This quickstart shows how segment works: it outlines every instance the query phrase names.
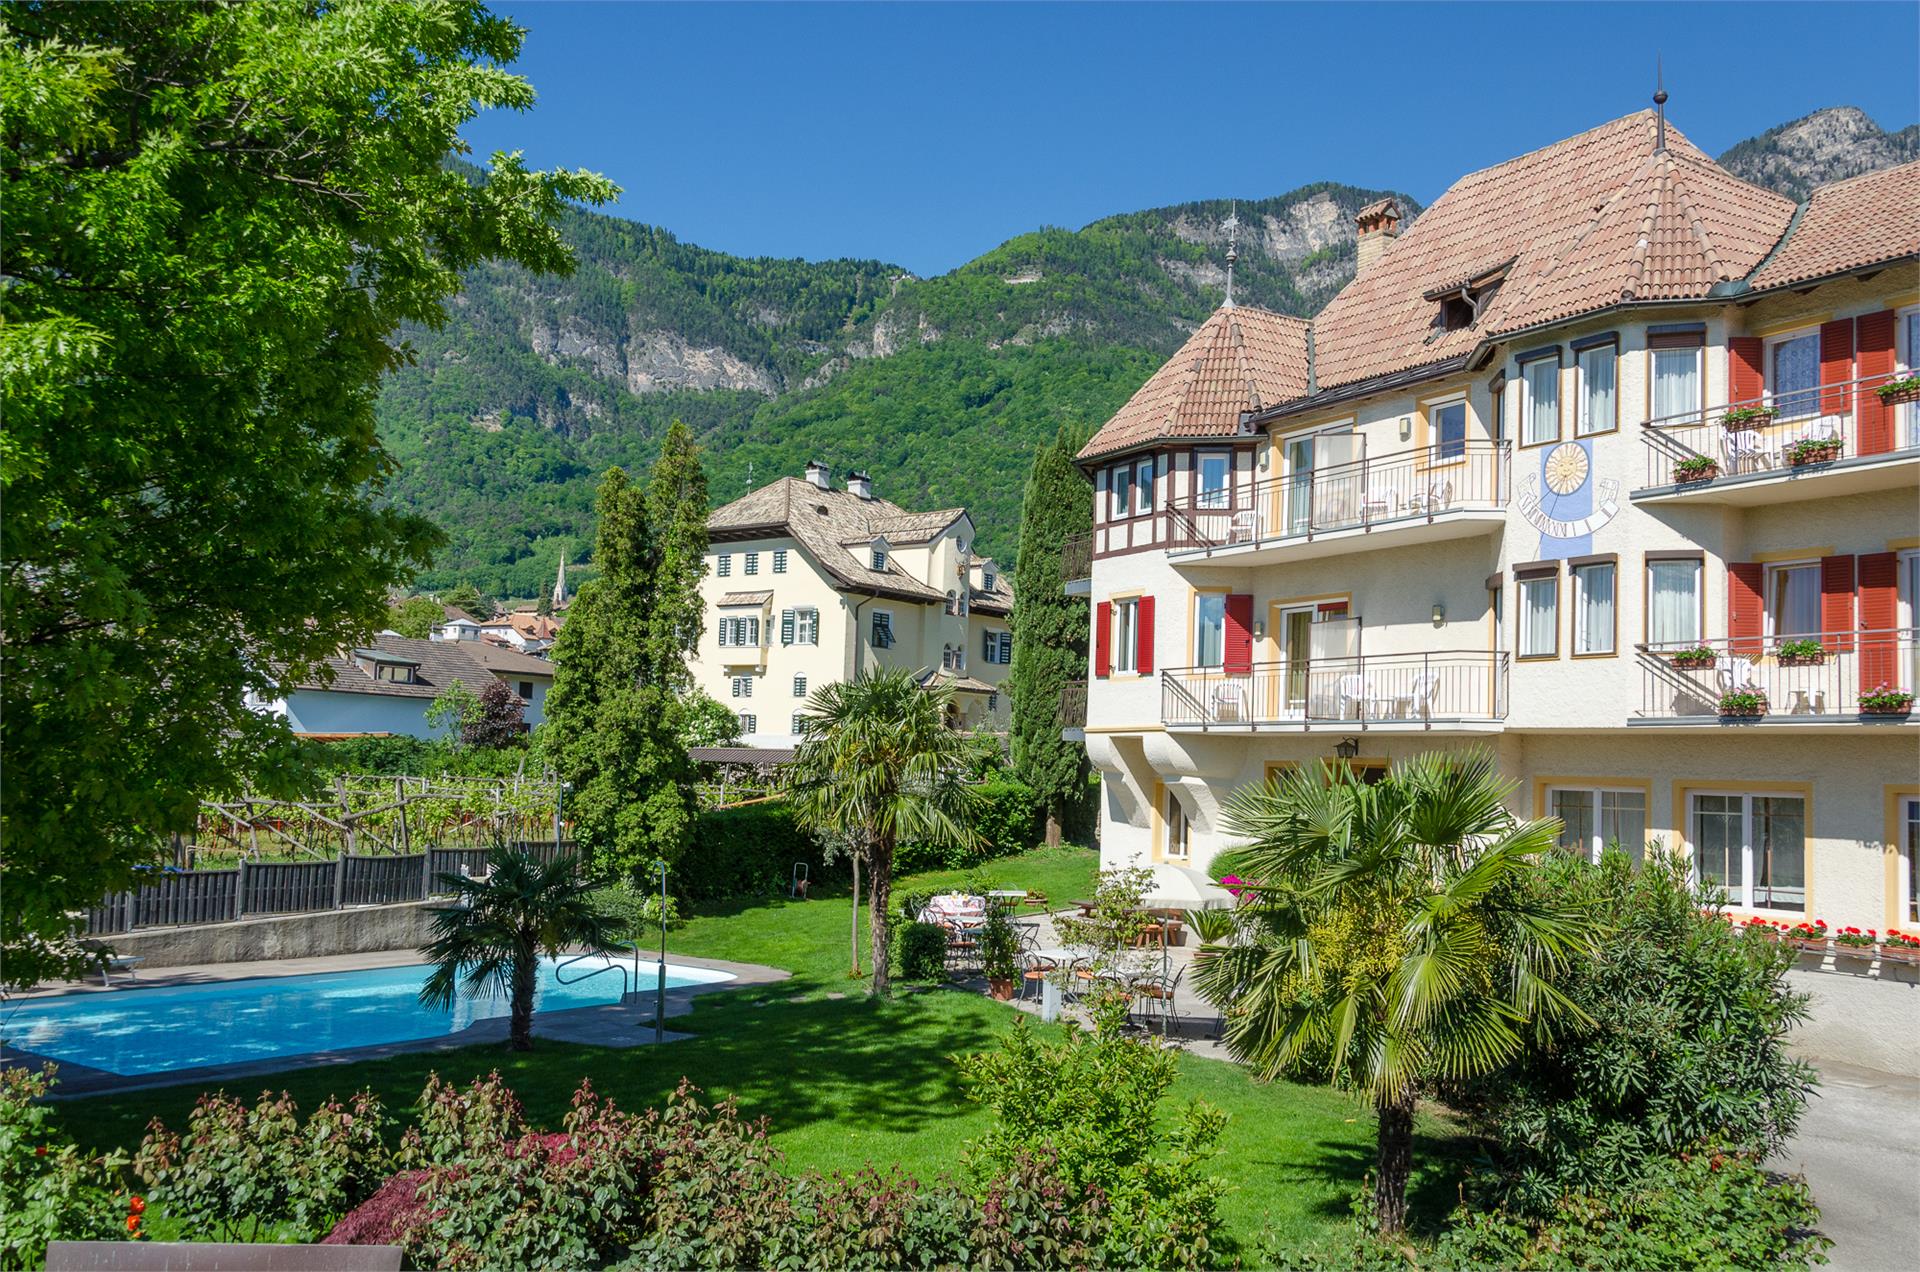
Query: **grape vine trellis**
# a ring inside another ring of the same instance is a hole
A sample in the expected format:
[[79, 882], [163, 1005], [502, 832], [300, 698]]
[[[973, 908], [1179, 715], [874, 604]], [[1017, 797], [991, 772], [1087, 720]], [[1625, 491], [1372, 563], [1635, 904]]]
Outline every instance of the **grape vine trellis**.
[[243, 860], [325, 860], [344, 855], [401, 855], [433, 848], [479, 848], [554, 837], [559, 788], [553, 779], [518, 776], [509, 778], [417, 777], [403, 776], [338, 776], [330, 793], [303, 800], [270, 799], [250, 794], [202, 801], [192, 842], [176, 842], [175, 854], [203, 867]]

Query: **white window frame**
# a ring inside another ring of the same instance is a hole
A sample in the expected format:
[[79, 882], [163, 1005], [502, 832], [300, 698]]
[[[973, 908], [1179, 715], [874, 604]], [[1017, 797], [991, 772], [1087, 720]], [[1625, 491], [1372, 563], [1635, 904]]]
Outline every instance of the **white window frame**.
[[[1705, 389], [1704, 344], [1648, 349], [1648, 408], [1654, 422], [1698, 415], [1703, 408]], [[1662, 355], [1690, 354], [1692, 359], [1695, 392], [1691, 403], [1679, 411], [1663, 414], [1659, 413], [1660, 398], [1659, 387], [1662, 378], [1659, 369]]]
[[[1233, 497], [1234, 453], [1227, 449], [1196, 450], [1193, 454], [1193, 484], [1195, 507], [1221, 509], [1232, 507]], [[1208, 489], [1204, 484], [1206, 468], [1210, 461], [1219, 461], [1221, 482], [1217, 489]]]
[[1133, 465], [1131, 461], [1114, 465], [1108, 469], [1108, 520], [1122, 520], [1132, 517], [1132, 475]]
[[[1620, 401], [1619, 347], [1616, 340], [1581, 348], [1574, 353], [1577, 412], [1574, 433], [1574, 437], [1587, 437], [1616, 431], [1619, 427]], [[1612, 370], [1612, 419], [1596, 427], [1591, 418], [1588, 384], [1589, 375], [1588, 358], [1595, 355], [1604, 355]]]
[[[1605, 656], [1616, 654], [1620, 598], [1617, 562], [1592, 562], [1570, 567], [1572, 602], [1570, 609], [1572, 624], [1570, 647], [1575, 656]], [[1603, 648], [1588, 645], [1589, 628], [1584, 611], [1587, 600], [1588, 576], [1590, 572], [1605, 570], [1611, 578], [1611, 620], [1604, 635], [1607, 643]]]
[[1814, 578], [1815, 616], [1812, 633], [1785, 633], [1788, 639], [1819, 634], [1823, 625], [1820, 615], [1821, 601], [1821, 567], [1818, 559], [1799, 560], [1768, 563], [1764, 566], [1762, 603], [1765, 636], [1770, 639], [1779, 637], [1775, 602], [1776, 588], [1775, 578], [1780, 574], [1796, 570], [1809, 570]]
[[[1560, 587], [1558, 573], [1537, 574], [1516, 578], [1515, 643], [1515, 657], [1544, 660], [1558, 657], [1558, 604]], [[1528, 627], [1528, 597], [1533, 585], [1546, 584], [1550, 589], [1551, 603], [1550, 607], [1551, 619], [1546, 628], [1553, 633], [1554, 646], [1547, 650], [1529, 652], [1524, 643]]]
[[[1517, 366], [1521, 385], [1520, 446], [1525, 447], [1553, 444], [1561, 439], [1564, 410], [1560, 356], [1556, 351], [1519, 362]], [[1535, 437], [1536, 425], [1539, 414], [1534, 403], [1533, 376], [1540, 368], [1550, 373], [1553, 388], [1552, 403], [1552, 430]]]
[[[1920, 305], [1903, 307], [1896, 312], [1895, 337], [1895, 359], [1896, 373], [1908, 375], [1920, 373], [1920, 368], [1908, 356], [1908, 350], [1916, 332], [1920, 332]], [[1896, 445], [1907, 447], [1920, 446], [1920, 401], [1909, 401], [1898, 404], [1898, 411], [1896, 435]]]
[[[1704, 583], [1704, 558], [1655, 558], [1644, 562], [1643, 592], [1646, 607], [1645, 626], [1647, 643], [1657, 648], [1669, 648], [1698, 646], [1704, 638], [1704, 605], [1702, 599]], [[1690, 635], [1668, 640], [1658, 638], [1653, 629], [1653, 579], [1657, 567], [1687, 566], [1691, 568], [1693, 583], [1693, 603], [1688, 607], [1692, 631]]]
[[[1195, 592], [1193, 602], [1192, 658], [1194, 667], [1224, 667], [1226, 618], [1225, 613], [1226, 592]], [[1220, 615], [1219, 630], [1219, 659], [1216, 663], [1203, 661], [1203, 636], [1206, 626], [1206, 612], [1214, 601], [1218, 602]]]
[[819, 633], [819, 620], [817, 607], [801, 607], [794, 610], [795, 626], [794, 644], [799, 645], [817, 646]]
[[[1820, 328], [1816, 325], [1767, 336], [1763, 340], [1762, 374], [1765, 387], [1765, 402], [1780, 409], [1779, 421], [1802, 420], [1819, 416], [1822, 412], [1820, 385]], [[1806, 409], [1792, 412], [1781, 406], [1782, 396], [1775, 372], [1776, 352], [1780, 346], [1807, 338], [1814, 340], [1814, 382], [1810, 389], [1789, 390], [1786, 396], [1807, 402]]]
[[1646, 790], [1638, 787], [1555, 783], [1548, 786], [1545, 793], [1545, 808], [1548, 816], [1555, 816], [1555, 797], [1560, 794], [1575, 793], [1591, 796], [1593, 824], [1585, 846], [1585, 859], [1597, 863], [1609, 841], [1604, 830], [1606, 816], [1605, 797], [1632, 796], [1641, 802], [1640, 812], [1642, 828], [1642, 837], [1640, 843], [1619, 845], [1636, 863], [1643, 860], [1646, 849], [1646, 837], [1650, 832], [1650, 799]]
[[788, 558], [788, 549], [774, 549], [772, 555], [772, 573], [777, 574], [787, 574]]
[[1191, 858], [1191, 820], [1173, 787], [1167, 787], [1164, 792], [1166, 806], [1163, 810], [1163, 828], [1162, 857], [1168, 861], [1182, 862]]
[[731, 697], [735, 699], [751, 698], [753, 694], [752, 688], [753, 680], [752, 675], [736, 675], [731, 678]]
[[[1156, 507], [1157, 457], [1149, 456], [1134, 462], [1134, 516], [1152, 515]], [[1145, 481], [1140, 480], [1144, 474]]]
[[1137, 672], [1139, 639], [1138, 626], [1138, 596], [1113, 600], [1112, 604], [1113, 616], [1111, 632], [1112, 648], [1109, 655], [1114, 673], [1130, 674]]
[[[1465, 392], [1458, 395], [1422, 404], [1426, 412], [1429, 424], [1430, 466], [1460, 463], [1466, 461], [1471, 425], [1471, 414]], [[1449, 451], [1441, 419], [1442, 413], [1458, 408], [1460, 419], [1460, 434], [1456, 449]]]
[[[1902, 631], [1913, 632], [1920, 627], [1920, 549], [1906, 549], [1899, 552], [1896, 563], [1896, 620]], [[1910, 692], [1920, 688], [1920, 644], [1911, 655], [1899, 661], [1897, 680], [1898, 686]]]
[[1899, 800], [1900, 830], [1905, 839], [1898, 846], [1898, 892], [1896, 900], [1896, 913], [1900, 915], [1902, 930], [1907, 931], [1910, 924], [1920, 924], [1920, 902], [1915, 893], [1915, 854], [1920, 851], [1920, 829], [1920, 796], [1901, 796]]
[[[1688, 865], [1690, 879], [1697, 885], [1700, 881], [1698, 869], [1699, 839], [1698, 802], [1701, 797], [1738, 798], [1741, 802], [1741, 876], [1738, 888], [1727, 887], [1728, 904], [1738, 909], [1782, 913], [1808, 914], [1806, 877], [1812, 838], [1808, 797], [1802, 793], [1741, 790], [1737, 788], [1690, 789], [1687, 793], [1685, 832], [1689, 846]], [[1754, 820], [1754, 800], [1763, 798], [1799, 800], [1802, 805], [1802, 901], [1798, 907], [1756, 904], [1754, 900], [1755, 863]]]

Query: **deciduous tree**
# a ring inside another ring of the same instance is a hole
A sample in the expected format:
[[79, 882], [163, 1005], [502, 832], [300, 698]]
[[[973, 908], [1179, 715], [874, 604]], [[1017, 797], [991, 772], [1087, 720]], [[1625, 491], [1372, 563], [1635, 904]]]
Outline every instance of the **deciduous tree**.
[[[285, 723], [249, 710], [246, 697], [316, 673], [326, 658], [384, 623], [386, 594], [431, 557], [437, 532], [380, 499], [391, 465], [374, 434], [373, 403], [384, 375], [410, 356], [392, 337], [400, 322], [439, 323], [465, 269], [492, 257], [551, 272], [571, 262], [554, 224], [569, 200], [606, 201], [616, 188], [589, 172], [530, 172], [517, 155], [496, 154], [484, 171], [446, 163], [464, 150], [458, 130], [482, 108], [528, 109], [533, 89], [509, 71], [524, 32], [476, 3], [264, 0], [245, 4], [10, 4], [0, 39], [0, 160], [6, 216], [0, 224], [0, 338], [6, 433], [0, 464], [7, 513], [0, 525], [0, 679], [4, 704], [5, 945], [66, 929], [65, 914], [126, 883], [168, 832], [190, 826], [199, 796], [247, 784], [287, 788], [296, 744]], [[9, 957], [7, 980], [31, 979], [36, 959]]]
[[1088, 604], [1085, 598], [1065, 595], [1061, 565], [1063, 548], [1071, 537], [1092, 532], [1092, 485], [1073, 464], [1074, 440], [1065, 432], [1037, 452], [1027, 483], [1022, 512], [1012, 620], [1015, 640], [1008, 681], [1012, 707], [1011, 756], [1016, 773], [1037, 793], [1044, 807], [1046, 843], [1059, 844], [1064, 820], [1086, 800], [1087, 759], [1084, 745], [1063, 740], [1059, 713], [1063, 692], [1071, 682], [1085, 679], [1088, 653]]

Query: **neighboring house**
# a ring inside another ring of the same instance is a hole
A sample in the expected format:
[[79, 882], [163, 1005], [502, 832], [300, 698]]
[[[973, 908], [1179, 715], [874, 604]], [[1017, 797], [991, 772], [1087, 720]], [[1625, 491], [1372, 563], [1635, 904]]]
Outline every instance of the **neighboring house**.
[[702, 588], [707, 620], [692, 667], [697, 685], [740, 716], [744, 742], [760, 747], [788, 747], [797, 737], [796, 719], [812, 691], [875, 666], [904, 667], [955, 686], [959, 727], [991, 731], [1004, 730], [1009, 708], [1002, 688], [1012, 651], [1010, 583], [990, 559], [973, 556], [974, 523], [963, 508], [913, 513], [875, 495], [869, 477], [856, 472], [837, 490], [824, 464], [808, 464], [806, 479], [783, 478], [713, 511], [707, 522], [711, 541]]
[[1875, 390], [1920, 368], [1920, 163], [1824, 186], [1802, 207], [1725, 173], [1654, 112], [1641, 112], [1461, 179], [1406, 228], [1390, 199], [1359, 213], [1358, 274], [1310, 323], [1228, 304], [1098, 432], [1079, 457], [1097, 487], [1091, 574], [1067, 585], [1093, 600], [1092, 675], [1083, 737], [1102, 778], [1102, 864], [1167, 861], [1201, 867], [1230, 842], [1221, 811], [1229, 792], [1294, 767], [1343, 760], [1364, 774], [1423, 751], [1486, 747], [1517, 785], [1516, 813], [1562, 818], [1569, 852], [1659, 842], [1728, 894], [1734, 913], [1885, 928], [1920, 924], [1920, 723], [1862, 711], [1863, 693], [1916, 686], [1916, 605], [1920, 605], [1920, 404]]
[[350, 649], [326, 662], [332, 677], [292, 686], [280, 699], [255, 704], [258, 709], [286, 717], [296, 733], [314, 735], [400, 734], [426, 738], [440, 735], [425, 721], [428, 706], [451, 682], [458, 681], [477, 694], [491, 677], [505, 681], [525, 705], [524, 718], [529, 728], [542, 722], [553, 669], [547, 661], [478, 641], [417, 640], [382, 631], [369, 646]]
[[532, 611], [516, 611], [482, 622], [450, 607], [448, 620], [432, 628], [432, 639], [439, 641], [487, 641], [529, 654], [543, 653], [550, 648], [561, 624], [555, 620]]

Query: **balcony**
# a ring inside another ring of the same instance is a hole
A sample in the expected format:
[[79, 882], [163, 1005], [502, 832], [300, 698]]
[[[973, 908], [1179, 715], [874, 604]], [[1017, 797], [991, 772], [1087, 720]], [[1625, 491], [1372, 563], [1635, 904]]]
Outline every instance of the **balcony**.
[[1507, 713], [1508, 655], [1485, 650], [1378, 655], [1254, 665], [1245, 672], [1228, 672], [1219, 667], [1166, 669], [1162, 673], [1162, 723], [1170, 730], [1212, 732], [1338, 731], [1343, 732], [1497, 732]]
[[1073, 742], [1084, 742], [1088, 708], [1088, 686], [1085, 680], [1069, 682], [1062, 688], [1058, 712], [1058, 720], [1063, 740]]
[[[1906, 714], [1885, 715], [1861, 711], [1860, 696], [1883, 685], [1913, 689], [1917, 670], [1915, 628], [1827, 633], [1792, 639], [1817, 641], [1825, 651], [1815, 659], [1781, 657], [1779, 638], [1717, 640], [1684, 647], [1709, 652], [1689, 659], [1676, 646], [1635, 646], [1642, 680], [1642, 703], [1630, 726], [1754, 727], [1811, 729], [1899, 725], [1913, 718]], [[1758, 694], [1765, 701], [1764, 714], [1743, 716], [1721, 715], [1722, 697], [1734, 693]]]
[[1061, 562], [1061, 576], [1065, 594], [1075, 596], [1086, 596], [1091, 594], [1090, 580], [1093, 556], [1093, 532], [1068, 537], [1062, 545]]
[[1475, 440], [1414, 450], [1258, 481], [1248, 488], [1198, 493], [1171, 506], [1170, 559], [1178, 563], [1213, 562], [1258, 565], [1487, 534], [1505, 522], [1510, 482], [1511, 443]]
[[[1786, 396], [1769, 395], [1647, 421], [1640, 434], [1647, 451], [1646, 485], [1630, 493], [1640, 503], [1679, 501], [1747, 506], [1911, 487], [1920, 475], [1920, 403], [1884, 399], [1876, 390], [1911, 372], [1891, 372], [1837, 383]], [[1738, 423], [1723, 422], [1732, 413]]]

